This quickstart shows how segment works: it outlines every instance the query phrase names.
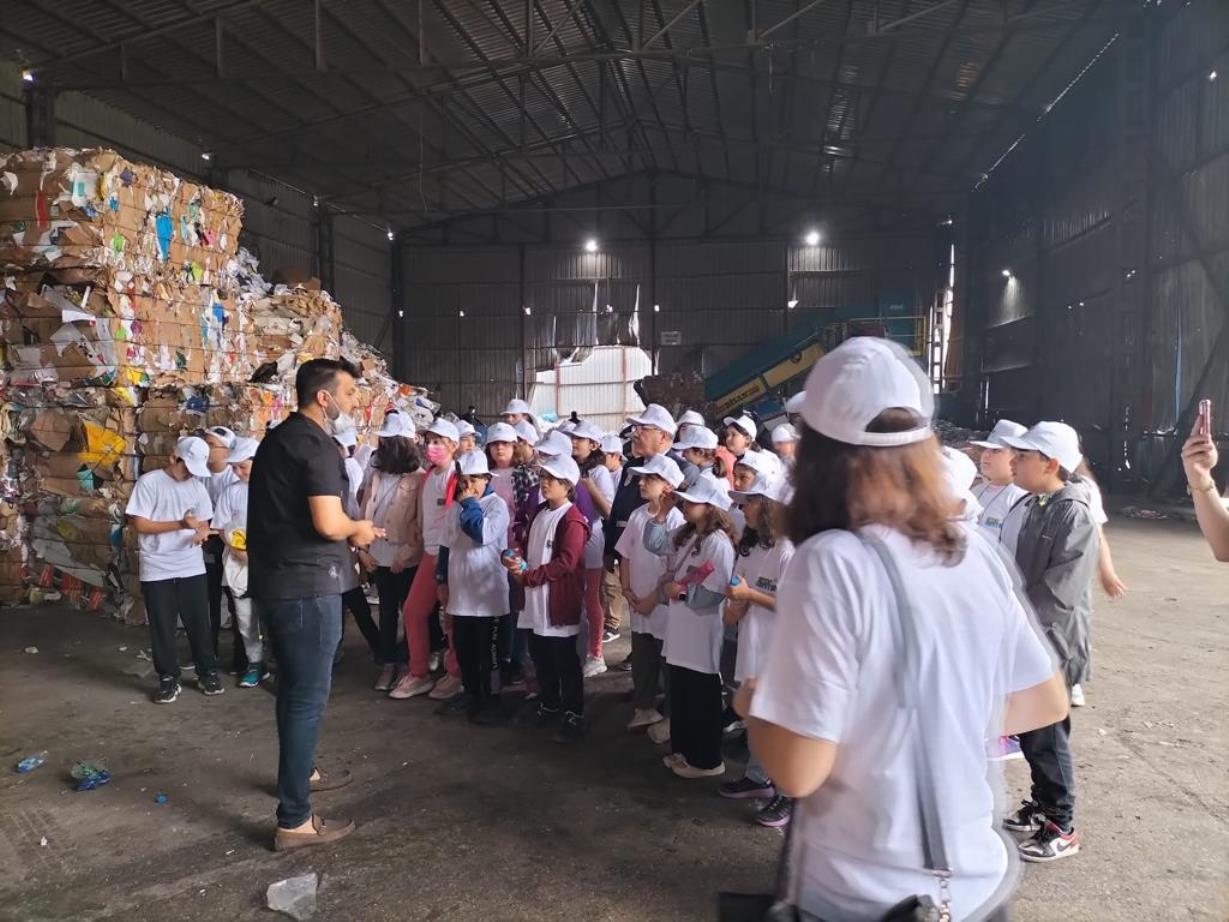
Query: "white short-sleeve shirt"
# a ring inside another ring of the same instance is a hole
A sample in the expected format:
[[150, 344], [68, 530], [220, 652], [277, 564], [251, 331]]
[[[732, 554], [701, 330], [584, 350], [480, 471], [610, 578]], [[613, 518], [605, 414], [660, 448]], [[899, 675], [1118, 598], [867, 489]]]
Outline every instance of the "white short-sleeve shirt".
[[[779, 585], [776, 630], [751, 706], [752, 715], [806, 737], [837, 742], [840, 748], [831, 775], [817, 791], [796, 803], [790, 899], [824, 918], [874, 918], [908, 894], [938, 894], [934, 877], [924, 870], [914, 763], [917, 724], [905, 725], [896, 685], [900, 661], [894, 638], [895, 597], [878, 557], [851, 532], [829, 531], [810, 538], [798, 548]], [[989, 770], [984, 740], [998, 735], [1006, 695], [1045, 682], [1056, 668], [1052, 657], [1017, 597], [1000, 553], [974, 528], [962, 527], [968, 538], [964, 559], [950, 567], [894, 530], [874, 529], [891, 551], [910, 596], [920, 634], [923, 689], [917, 694], [932, 730], [924, 742], [942, 785], [936, 796], [952, 869], [953, 917], [964, 918], [990, 898], [1008, 871], [1007, 853], [995, 829], [996, 786]]]
[[[655, 593], [667, 568], [666, 558], [651, 552], [644, 546], [644, 527], [650, 516], [647, 504], [634, 510], [614, 550], [628, 563], [629, 585], [632, 593], [641, 598]], [[648, 634], [663, 641], [666, 635], [667, 617], [667, 605], [659, 604], [650, 615], [641, 615], [633, 610], [631, 614], [631, 626], [633, 633]], [[683, 514], [675, 507], [671, 507], [664, 526], [671, 531], [684, 523]]]
[[[142, 475], [135, 485], [125, 510], [127, 515], [140, 517], [156, 522], [178, 521], [191, 511], [203, 522], [211, 521], [215, 512], [205, 484], [194, 476], [180, 482], [161, 469]], [[205, 566], [202, 548], [192, 543], [193, 532], [188, 528], [153, 535], [141, 533], [138, 537], [141, 582], [151, 582], [205, 574]]]
[[[760, 674], [766, 657], [777, 615], [774, 610], [752, 603], [744, 616], [738, 623], [738, 639], [734, 678], [737, 682]], [[738, 556], [733, 573], [745, 580], [749, 588], [775, 597], [781, 576], [794, 553], [793, 543], [781, 538], [770, 548], [755, 546], [747, 556]]]
[[437, 557], [443, 534], [445, 517], [447, 511], [446, 500], [447, 485], [452, 473], [451, 468], [438, 469], [432, 468], [425, 477], [421, 492], [421, 513], [422, 532], [425, 554]]
[[977, 522], [990, 539], [996, 543], [1001, 541], [1004, 525], [1010, 511], [1017, 501], [1028, 495], [1026, 490], [1012, 483], [998, 485], [984, 482], [972, 488], [971, 492], [981, 506], [981, 511]]
[[[673, 600], [669, 603], [663, 653], [668, 663], [705, 674], [720, 674], [720, 657], [724, 627], [721, 615], [721, 606], [695, 611], [684, 601]], [[735, 552], [728, 536], [723, 532], [714, 532], [703, 538], [697, 553], [691, 553], [696, 544], [693, 538], [677, 551], [673, 549], [674, 537], [672, 532], [670, 539], [671, 550], [668, 559], [668, 572], [674, 581], [680, 581], [686, 574], [711, 562], [714, 570], [698, 585], [711, 592], [724, 593], [732, 576]]]

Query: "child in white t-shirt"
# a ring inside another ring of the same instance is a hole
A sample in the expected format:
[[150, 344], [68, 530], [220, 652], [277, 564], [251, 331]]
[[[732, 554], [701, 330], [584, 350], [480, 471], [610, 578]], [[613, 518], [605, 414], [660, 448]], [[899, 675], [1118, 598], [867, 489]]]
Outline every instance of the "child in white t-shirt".
[[662, 590], [668, 609], [664, 654], [670, 667], [671, 712], [669, 729], [672, 751], [663, 761], [678, 776], [691, 779], [724, 774], [721, 752], [723, 705], [720, 666], [723, 627], [720, 612], [734, 563], [733, 528], [728, 511], [730, 504], [728, 484], [704, 473], [685, 491], [674, 494], [681, 502], [685, 524], [670, 532], [666, 528], [667, 508], [646, 522], [644, 541], [647, 550], [666, 556], [666, 574]]
[[664, 527], [671, 532], [685, 524], [683, 514], [669, 502], [669, 496], [682, 485], [683, 476], [676, 463], [666, 455], [654, 455], [640, 467], [633, 468], [632, 472], [640, 476], [639, 487], [641, 495], [648, 502], [632, 513], [615, 549], [620, 558], [619, 576], [624, 596], [631, 611], [633, 695], [634, 714], [628, 726], [629, 731], [646, 728], [663, 721], [663, 715], [656, 707], [660, 677], [666, 680], [666, 714], [669, 700], [668, 670], [663, 668], [662, 652], [666, 633], [667, 606], [659, 598], [660, 584], [666, 573], [666, 559], [644, 547], [644, 533], [647, 522], [665, 510]]
[[[747, 524], [738, 544], [734, 575], [726, 592], [725, 624], [737, 626], [738, 636], [734, 678], [739, 683], [761, 674], [777, 620], [776, 607], [777, 586], [794, 552], [793, 544], [784, 535], [784, 505], [789, 499], [789, 489], [783, 479], [764, 481], [759, 479], [748, 491], [730, 493], [733, 500], [742, 504]], [[788, 824], [792, 811], [792, 799], [777, 792], [752, 748], [743, 778], [722, 785], [719, 794], [730, 799], [767, 799], [768, 803], [757, 813], [756, 822], [776, 829]]]
[[[998, 422], [985, 440], [969, 443], [982, 450], [978, 463], [981, 481], [970, 490], [981, 507], [978, 524], [994, 544], [1010, 540], [1009, 553], [1014, 555], [1014, 540], [1023, 511], [1023, 501], [1028, 493], [1013, 482], [1012, 463], [1016, 451], [1003, 440], [1008, 437], [1019, 437], [1027, 431], [1025, 426], [1005, 419]], [[1017, 521], [1010, 532], [1005, 532], [1005, 527], [1014, 515]]]
[[447, 513], [436, 566], [436, 577], [446, 618], [451, 622], [451, 634], [457, 650], [464, 692], [443, 704], [438, 712], [445, 715], [466, 714], [472, 722], [489, 725], [495, 722], [499, 703], [493, 692], [492, 673], [495, 667], [493, 651], [497, 621], [509, 612], [509, 580], [500, 559], [507, 538], [510, 520], [507, 503], [492, 488], [486, 455], [476, 450], [461, 455], [457, 462], [458, 475], [456, 500]]
[[252, 600], [248, 595], [247, 522], [248, 491], [253, 459], [259, 444], [255, 438], [237, 438], [226, 459], [235, 476], [221, 491], [217, 501], [213, 524], [223, 543], [223, 588], [229, 595], [246, 657], [247, 667], [238, 682], [239, 688], [255, 688], [270, 675], [265, 666], [264, 646], [259, 622], [253, 612]]

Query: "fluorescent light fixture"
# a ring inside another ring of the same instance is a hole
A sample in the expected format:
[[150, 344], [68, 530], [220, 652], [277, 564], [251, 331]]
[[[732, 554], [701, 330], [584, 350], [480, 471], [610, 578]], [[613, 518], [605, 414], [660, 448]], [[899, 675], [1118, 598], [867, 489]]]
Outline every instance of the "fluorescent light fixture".
[[1013, 276], [1011, 271], [1008, 267], [1001, 270], [1002, 276], [1007, 279], [1011, 279]]
[[787, 309], [794, 309], [798, 305], [799, 301], [797, 298], [791, 298], [787, 303]]
[[529, 316], [531, 315], [531, 306], [524, 306], [523, 311], [524, 315]]
[[654, 304], [653, 306], [653, 310], [656, 314], [660, 312], [660, 305], [658, 304]]
[[812, 247], [819, 245], [821, 238], [819, 232], [813, 229], [808, 231], [804, 239], [805, 245]]
[[201, 159], [207, 162], [212, 160], [212, 153], [207, 151], [201, 153]]
[[29, 69], [23, 69], [21, 72], [21, 78], [23, 82], [32, 83], [35, 81], [35, 75], [33, 71]]
[[465, 317], [465, 311], [463, 310], [459, 310], [458, 313], [458, 317], [463, 318]]
[[598, 241], [594, 238], [590, 238], [585, 241], [584, 246], [585, 252], [594, 253], [598, 250]]
[[[1217, 71], [1214, 69], [1209, 72], [1207, 79], [1210, 81], [1214, 81], [1217, 79], [1218, 75]], [[23, 76], [24, 79], [24, 73]]]
[[386, 233], [387, 238], [390, 242], [395, 240], [395, 235], [394, 231], [390, 227]]
[[398, 317], [400, 318], [404, 318], [404, 310], [398, 310]]

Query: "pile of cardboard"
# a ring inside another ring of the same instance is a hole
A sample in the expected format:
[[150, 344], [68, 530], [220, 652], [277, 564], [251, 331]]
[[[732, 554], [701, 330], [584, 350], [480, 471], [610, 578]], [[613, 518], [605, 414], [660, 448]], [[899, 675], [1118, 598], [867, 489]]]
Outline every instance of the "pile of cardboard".
[[250, 253], [237, 248], [243, 203], [233, 196], [187, 182], [167, 172], [125, 160], [113, 151], [55, 149], [0, 155], [0, 349], [3, 355], [3, 475], [0, 479], [0, 602], [59, 597], [142, 621], [134, 535], [124, 527], [124, 508], [139, 475], [164, 466], [180, 436], [220, 424], [258, 438], [295, 408], [293, 377], [299, 364], [311, 358], [345, 356], [362, 371], [357, 421], [360, 439], [371, 440], [389, 406], [398, 406], [425, 425], [437, 408], [424, 391], [393, 381], [382, 358], [343, 329], [341, 307], [312, 279], [271, 285]]

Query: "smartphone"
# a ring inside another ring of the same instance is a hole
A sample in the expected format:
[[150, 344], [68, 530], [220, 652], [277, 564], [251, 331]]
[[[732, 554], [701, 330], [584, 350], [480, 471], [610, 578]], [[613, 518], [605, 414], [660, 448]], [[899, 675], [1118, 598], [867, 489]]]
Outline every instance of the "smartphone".
[[1212, 429], [1211, 426], [1211, 400], [1206, 398], [1200, 400], [1198, 407], [1198, 412], [1196, 430], [1198, 435], [1206, 437], [1210, 437]]

